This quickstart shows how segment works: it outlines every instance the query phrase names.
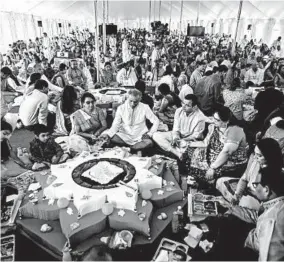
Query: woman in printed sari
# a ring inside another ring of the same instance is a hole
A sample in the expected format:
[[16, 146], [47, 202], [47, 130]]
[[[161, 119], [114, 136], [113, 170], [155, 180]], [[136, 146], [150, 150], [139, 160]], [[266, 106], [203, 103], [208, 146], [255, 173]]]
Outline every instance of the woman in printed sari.
[[254, 151], [251, 155], [249, 159], [248, 164], [245, 171], [240, 179], [229, 177], [223, 177], [217, 180], [216, 187], [228, 201], [235, 205], [239, 204], [239, 205], [247, 208], [259, 210], [260, 205], [259, 201], [254, 198], [250, 192], [254, 190], [258, 175], [260, 170], [266, 166], [271, 170], [273, 170], [280, 173], [283, 165], [283, 160], [281, 150], [279, 145], [275, 139], [269, 138], [262, 138], [256, 145]]
[[68, 136], [72, 129], [72, 125], [70, 117], [73, 113], [77, 111], [80, 107], [78, 99], [78, 92], [76, 92], [76, 90], [73, 86], [67, 85], [63, 90], [62, 96], [60, 101], [57, 104], [56, 114], [56, 118], [55, 133], [59, 135], [63, 135]]
[[87, 92], [82, 95], [81, 99], [82, 109], [77, 110], [71, 117], [72, 125], [72, 130], [70, 134], [71, 136], [69, 142], [70, 143], [69, 148], [71, 148], [75, 151], [79, 152], [86, 151], [90, 151], [90, 145], [94, 144], [98, 139], [99, 135], [105, 130], [107, 129], [106, 115], [104, 111], [95, 106], [95, 97], [90, 93]]
[[14, 101], [14, 98], [20, 95], [23, 91], [21, 85], [18, 80], [16, 76], [12, 73], [11, 69], [7, 67], [2, 67], [1, 70], [1, 88], [2, 96], [3, 96], [6, 103], [8, 104]]
[[247, 161], [247, 152], [248, 148], [245, 134], [242, 128], [238, 126], [237, 121], [231, 112], [227, 107], [221, 106], [215, 111], [214, 120], [215, 124], [209, 126], [209, 131], [204, 143], [203, 147], [194, 148], [192, 143], [187, 150], [185, 161], [185, 165], [188, 172], [196, 181], [201, 186], [215, 183], [216, 179], [222, 176], [232, 176], [230, 177], [240, 176], [244, 171]]
[[27, 171], [27, 169], [31, 168], [31, 162], [30, 162], [28, 157], [26, 157], [23, 153], [21, 158], [18, 157], [16, 153], [13, 149], [11, 145], [9, 140], [11, 136], [12, 132], [12, 127], [10, 124], [3, 120], [1, 120], [0, 143], [1, 141], [1, 180], [16, 176], [26, 171]]

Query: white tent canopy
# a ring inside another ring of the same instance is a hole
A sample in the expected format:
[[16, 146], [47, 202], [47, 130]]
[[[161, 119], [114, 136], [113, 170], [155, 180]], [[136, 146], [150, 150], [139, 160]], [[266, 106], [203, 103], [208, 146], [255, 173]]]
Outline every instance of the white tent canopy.
[[[1, 13], [1, 51], [10, 43], [18, 39], [24, 39], [33, 38], [40, 35], [42, 32], [37, 26], [37, 21], [43, 21], [43, 30], [50, 35], [56, 35], [61, 32], [68, 33], [69, 29], [69, 22], [73, 26], [94, 28], [94, 1], [46, 1], [32, 0], [28, 1], [22, 0], [10, 0], [8, 1], [1, 1], [0, 9]], [[256, 1], [244, 1], [243, 5], [239, 30], [238, 39], [245, 34], [249, 34], [254, 38], [262, 38], [267, 42], [272, 41], [272, 38], [280, 35], [284, 35], [284, 1]], [[239, 1], [189, 1], [183, 0], [183, 11], [182, 28], [185, 32], [187, 24], [196, 25], [197, 17], [200, 25], [206, 26], [206, 33], [219, 33], [234, 34], [236, 27], [236, 20], [238, 11]], [[128, 1], [108, 0], [108, 11], [109, 22], [117, 24], [120, 27], [149, 27], [149, 0], [143, 1]], [[170, 19], [170, 7], [172, 2], [171, 23], [171, 29], [176, 29], [180, 28], [179, 22], [180, 18], [181, 1], [167, 1], [151, 0], [151, 21], [155, 21], [160, 20], [165, 23], [169, 23]], [[99, 13], [98, 22], [102, 23], [102, 0], [98, 0], [98, 7]], [[252, 24], [251, 32], [247, 32], [247, 25]], [[62, 29], [58, 28], [58, 23], [62, 23]]]
[[[31, 1], [19, 0], [12, 0], [8, 1], [1, 1], [1, 11], [29, 14], [46, 18], [59, 18], [69, 20], [76, 20], [93, 19], [94, 14], [93, 9], [93, 1], [41, 1], [35, 0]], [[148, 19], [149, 15], [149, 1], [127, 1], [109, 0], [109, 16], [115, 19], [124, 20]], [[242, 16], [253, 19], [284, 18], [284, 1], [271, 1], [244, 1]], [[200, 0], [200, 19], [221, 19], [236, 18], [237, 16], [239, 1], [204, 1]], [[199, 6], [199, 1], [184, 1], [183, 6], [184, 10], [183, 15], [185, 20], [189, 20], [197, 17]], [[165, 19], [169, 18], [170, 12], [170, 5], [171, 1], [161, 1], [161, 19]], [[178, 20], [180, 16], [180, 9], [181, 1], [173, 1], [172, 20]], [[152, 0], [152, 16], [158, 18], [160, 0]]]

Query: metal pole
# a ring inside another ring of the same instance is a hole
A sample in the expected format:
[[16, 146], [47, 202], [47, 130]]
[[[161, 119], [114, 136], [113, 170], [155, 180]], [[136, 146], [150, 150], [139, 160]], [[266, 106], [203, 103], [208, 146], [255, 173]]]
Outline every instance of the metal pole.
[[183, 9], [183, 0], [181, 0], [181, 4], [180, 19], [180, 37], [182, 33], [182, 23]]
[[196, 25], [197, 27], [199, 22], [200, 8], [200, 0], [198, 0], [198, 9], [197, 16]]
[[98, 15], [97, 4], [98, 0], [95, 0], [94, 3], [94, 8], [95, 24], [95, 28], [96, 28], [95, 32], [95, 36], [96, 52], [96, 59], [97, 75], [97, 82], [101, 81], [100, 80], [99, 76], [100, 74], [100, 63], [99, 46], [99, 30], [98, 19]]
[[172, 0], [170, 3], [170, 15], [169, 28], [169, 32], [171, 28], [171, 23], [172, 9]]
[[103, 1], [103, 53], [106, 54], [106, 1]]
[[155, 12], [155, 6], [156, 8], [155, 2], [157, 1], [154, 0], [154, 21], [156, 21], [155, 16], [156, 15]]
[[235, 35], [232, 48], [232, 53], [234, 56], [235, 52], [236, 45], [238, 32], [239, 23], [241, 15], [242, 9], [243, 0], [240, 0], [238, 13], [237, 22]]
[[109, 0], [105, 0], [107, 1], [107, 21], [106, 19], [108, 25], [109, 23]]
[[161, 0], [159, 2], [159, 21], [161, 21], [160, 14], [161, 16]]
[[151, 4], [152, 4], [151, 0], [149, 0], [149, 32], [151, 29]]

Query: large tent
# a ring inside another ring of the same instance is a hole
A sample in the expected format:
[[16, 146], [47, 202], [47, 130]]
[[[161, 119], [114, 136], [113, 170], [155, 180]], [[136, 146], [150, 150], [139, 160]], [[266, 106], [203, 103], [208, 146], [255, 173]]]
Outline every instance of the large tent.
[[[185, 32], [188, 23], [192, 25], [205, 25], [207, 33], [222, 33], [234, 35], [236, 28], [237, 18], [240, 1], [168, 1], [159, 0], [131, 1], [106, 0], [108, 22], [117, 24], [120, 27], [142, 27], [149, 28], [149, 20], [154, 21], [160, 20], [165, 23], [170, 23], [171, 29], [181, 29]], [[91, 29], [94, 28], [94, 1], [46, 1], [32, 0], [28, 1], [22, 0], [11, 0], [9, 1], [1, 1], [0, 11], [1, 9], [1, 52], [10, 43], [18, 39], [26, 40], [40, 35], [43, 31], [51, 35], [56, 35], [61, 32], [66, 33], [70, 30], [69, 26], [73, 27], [77, 26], [81, 28], [87, 27]], [[284, 1], [243, 1], [241, 16], [238, 33], [238, 40], [245, 34], [249, 34], [253, 38], [263, 39], [266, 42], [270, 42], [279, 35], [284, 35]], [[103, 0], [98, 0], [98, 22], [102, 23], [102, 4]], [[43, 27], [39, 28], [36, 21], [43, 21]], [[251, 25], [251, 31], [247, 30], [248, 25]], [[58, 23], [62, 23], [62, 28], [59, 28]], [[180, 19], [182, 13], [182, 23], [180, 26]]]

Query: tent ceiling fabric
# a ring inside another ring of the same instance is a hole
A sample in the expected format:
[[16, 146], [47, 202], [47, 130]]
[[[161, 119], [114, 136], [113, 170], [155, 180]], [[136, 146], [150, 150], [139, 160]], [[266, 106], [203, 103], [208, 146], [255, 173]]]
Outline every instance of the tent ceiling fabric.
[[[57, 18], [69, 20], [92, 20], [94, 15], [93, 1], [44, 1], [34, 0], [30, 1], [20, 0], [12, 0], [8, 1], [1, 1], [0, 10], [9, 12], [33, 14], [33, 15], [48, 18]], [[149, 19], [149, 1], [127, 1], [109, 0], [109, 17], [115, 20], [126, 20]], [[253, 19], [284, 18], [284, 1], [256, 1], [252, 0], [243, 2], [242, 17]], [[200, 0], [200, 6], [199, 19], [204, 20], [237, 18], [239, 1], [206, 1]], [[184, 0], [183, 7], [183, 20], [189, 20], [196, 19], [199, 5], [199, 1], [190, 1]], [[170, 11], [170, 1], [161, 1], [161, 20], [168, 20]], [[181, 1], [172, 0], [172, 20], [179, 21]], [[159, 19], [159, 0], [152, 0], [152, 4], [151, 21]], [[102, 18], [102, 0], [98, 0], [100, 19]]]

